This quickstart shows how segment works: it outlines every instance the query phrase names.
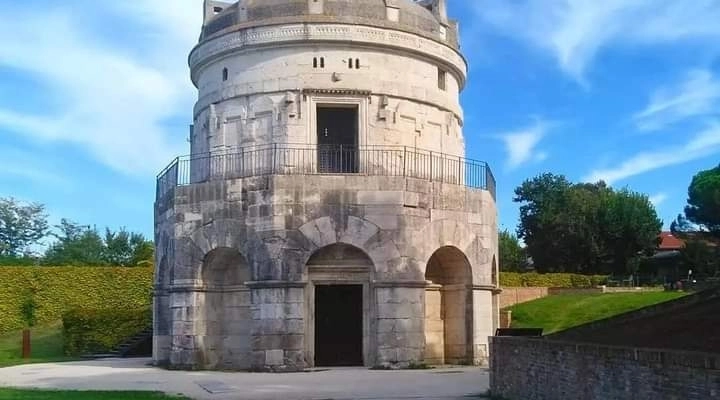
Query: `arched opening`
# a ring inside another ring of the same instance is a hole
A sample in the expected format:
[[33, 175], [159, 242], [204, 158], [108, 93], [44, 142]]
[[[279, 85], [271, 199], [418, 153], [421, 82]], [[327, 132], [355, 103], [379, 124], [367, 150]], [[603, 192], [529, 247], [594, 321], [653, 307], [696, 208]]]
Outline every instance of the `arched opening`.
[[222, 71], [222, 79], [223, 81], [227, 81], [229, 77], [229, 72], [227, 68], [224, 68]]
[[307, 346], [308, 358], [313, 360], [315, 366], [361, 366], [369, 364], [368, 356], [369, 320], [369, 281], [373, 263], [363, 250], [347, 244], [334, 244], [321, 249], [314, 253], [307, 262], [308, 281], [310, 282], [307, 309], [312, 320], [308, 322], [308, 337]]
[[425, 303], [425, 337], [426, 341], [425, 354], [425, 361], [432, 364], [467, 364], [472, 358], [472, 317], [471, 266], [466, 256], [458, 249], [454, 247], [443, 247], [436, 251], [428, 262], [426, 272], [426, 279], [432, 283], [426, 290]]
[[250, 355], [250, 336], [251, 302], [249, 289], [244, 284], [251, 279], [251, 273], [246, 259], [238, 250], [230, 248], [217, 248], [206, 254], [201, 271], [201, 279], [204, 289], [197, 295], [204, 300], [198, 303], [203, 305], [195, 319], [195, 329], [200, 342], [201, 362], [203, 367], [209, 369], [243, 369], [249, 367]]

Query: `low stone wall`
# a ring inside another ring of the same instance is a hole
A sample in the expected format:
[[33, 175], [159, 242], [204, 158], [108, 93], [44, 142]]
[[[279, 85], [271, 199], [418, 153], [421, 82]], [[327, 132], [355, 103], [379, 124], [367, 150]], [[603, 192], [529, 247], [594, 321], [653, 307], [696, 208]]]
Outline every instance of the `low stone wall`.
[[500, 309], [510, 307], [514, 305], [539, 299], [552, 295], [575, 294], [600, 294], [604, 293], [603, 287], [593, 288], [559, 288], [537, 287], [504, 287], [500, 297]]
[[493, 337], [490, 341], [490, 383], [492, 395], [509, 400], [586, 400], [629, 399], [643, 400], [670, 399], [703, 400], [720, 398], [720, 354], [660, 350], [593, 345], [532, 338], [504, 337]]
[[601, 286], [594, 288], [560, 288], [538, 287], [503, 287], [503, 291], [500, 296], [500, 308], [506, 308], [514, 305], [539, 299], [552, 295], [575, 294], [592, 294], [615, 293], [634, 293], [664, 291], [663, 287], [649, 287], [645, 288], [635, 287], [613, 287]]
[[542, 298], [548, 296], [548, 288], [544, 287], [504, 287], [502, 292], [500, 295], [500, 309], [510, 307], [516, 304], [527, 302]]
[[657, 292], [661, 292], [665, 290], [662, 286], [648, 287], [614, 287], [602, 286], [603, 290], [603, 293], [634, 293]]

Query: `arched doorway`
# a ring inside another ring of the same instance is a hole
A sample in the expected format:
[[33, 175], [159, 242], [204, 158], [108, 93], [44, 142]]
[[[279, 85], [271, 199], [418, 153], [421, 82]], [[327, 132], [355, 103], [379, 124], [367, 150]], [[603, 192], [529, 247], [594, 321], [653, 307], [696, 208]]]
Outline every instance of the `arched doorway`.
[[441, 248], [435, 252], [428, 262], [426, 273], [426, 280], [432, 282], [426, 290], [425, 303], [426, 308], [425, 323], [425, 335], [426, 339], [425, 356], [426, 362], [433, 364], [466, 364], [472, 360], [472, 315], [471, 266], [466, 256], [457, 248], [448, 246]]
[[347, 244], [334, 244], [321, 249], [314, 253], [307, 262], [308, 285], [307, 298], [307, 313], [310, 317], [306, 326], [308, 359], [313, 360], [313, 366], [358, 366], [369, 365], [369, 284], [373, 263], [363, 250]]
[[201, 360], [202, 367], [208, 369], [243, 369], [249, 367], [250, 355], [250, 334], [251, 304], [250, 293], [245, 283], [251, 279], [251, 273], [246, 259], [238, 250], [230, 248], [217, 248], [208, 253], [204, 259], [201, 271], [203, 290], [198, 297], [204, 297], [203, 306], [196, 320], [196, 332], [200, 340]]

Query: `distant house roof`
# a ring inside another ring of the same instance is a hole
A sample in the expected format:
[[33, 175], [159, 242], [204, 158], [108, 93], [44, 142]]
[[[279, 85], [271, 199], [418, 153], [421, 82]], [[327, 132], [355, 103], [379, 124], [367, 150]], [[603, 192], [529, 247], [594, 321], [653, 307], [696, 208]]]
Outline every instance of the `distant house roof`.
[[684, 247], [685, 243], [683, 240], [674, 236], [672, 232], [662, 232], [660, 235], [661, 242], [658, 247], [658, 250], [663, 251], [673, 251], [680, 250]]

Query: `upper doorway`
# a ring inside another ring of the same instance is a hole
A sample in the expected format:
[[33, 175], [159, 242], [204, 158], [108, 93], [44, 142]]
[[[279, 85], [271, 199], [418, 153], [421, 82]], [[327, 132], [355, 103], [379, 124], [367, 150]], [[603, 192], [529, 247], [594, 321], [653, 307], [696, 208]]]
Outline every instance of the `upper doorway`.
[[317, 106], [317, 141], [318, 173], [359, 173], [358, 140], [359, 114], [357, 106], [344, 107], [340, 106]]

